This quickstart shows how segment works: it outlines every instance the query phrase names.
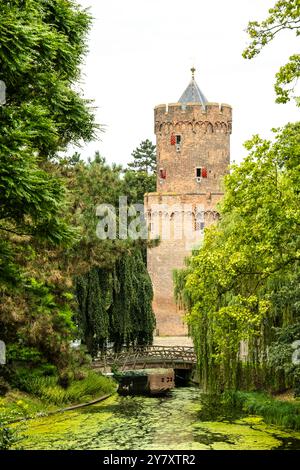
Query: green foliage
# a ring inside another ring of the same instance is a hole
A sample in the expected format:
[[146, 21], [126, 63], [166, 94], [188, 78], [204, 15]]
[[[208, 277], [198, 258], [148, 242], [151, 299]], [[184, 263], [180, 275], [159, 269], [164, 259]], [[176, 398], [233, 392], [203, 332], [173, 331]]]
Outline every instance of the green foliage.
[[10, 385], [8, 383], [4, 378], [0, 376], [0, 396], [4, 396], [8, 393], [10, 389]]
[[99, 350], [103, 349], [109, 336], [109, 322], [108, 311], [111, 301], [109, 298], [112, 280], [109, 271], [108, 273], [104, 270], [93, 268], [90, 272], [77, 278], [76, 288], [79, 310], [78, 320], [80, 329], [82, 330], [85, 343], [90, 354], [95, 355]]
[[[97, 222], [96, 209], [98, 204], [107, 203], [117, 207], [120, 196], [127, 195], [130, 204], [142, 199], [142, 192], [152, 190], [154, 179], [153, 173], [155, 162], [155, 147], [147, 140], [133, 154], [138, 171], [129, 170], [125, 173], [121, 167], [114, 165], [110, 167], [97, 152], [93, 161], [83, 162], [78, 153], [70, 157], [62, 157], [62, 152], [72, 145], [92, 140], [97, 129], [91, 104], [75, 91], [80, 75], [80, 68], [87, 46], [87, 36], [91, 21], [90, 15], [74, 1], [56, 0], [31, 0], [27, 1], [2, 2], [0, 6], [0, 79], [6, 83], [7, 97], [5, 106], [0, 107], [1, 128], [0, 145], [0, 320], [1, 339], [7, 344], [11, 380], [19, 381], [19, 386], [24, 387], [25, 375], [38, 365], [52, 364], [59, 369], [61, 382], [66, 387], [72, 379], [67, 372], [69, 365], [81, 360], [70, 347], [71, 341], [79, 336], [78, 325], [73, 324], [77, 298], [74, 294], [77, 289], [80, 309], [80, 327], [90, 351], [94, 353], [113, 337], [116, 343], [151, 342], [154, 322], [151, 306], [152, 288], [143, 260], [146, 243], [129, 240], [99, 240], [96, 233]], [[20, 365], [28, 364], [29, 369], [21, 378]], [[126, 303], [124, 311], [121, 303]]]
[[[239, 366], [239, 352], [241, 340], [249, 345], [248, 361], [254, 369], [267, 367], [267, 350], [274, 337], [273, 326], [279, 327], [295, 322], [299, 313], [299, 227], [300, 211], [299, 174], [300, 124], [296, 123], [276, 132], [276, 140], [273, 144], [256, 136], [245, 145], [250, 153], [240, 165], [234, 165], [231, 174], [226, 177], [226, 195], [220, 207], [221, 219], [218, 224], [206, 229], [203, 246], [190, 258], [186, 271], [176, 276], [177, 293], [185, 302], [188, 312], [188, 322], [197, 352], [200, 375], [204, 387], [212, 391], [237, 388], [243, 380], [240, 375], [245, 370]], [[278, 380], [274, 372], [274, 383]]]
[[18, 434], [16, 430], [13, 430], [7, 426], [4, 422], [2, 422], [0, 417], [0, 450], [8, 450], [12, 448], [19, 440]]
[[94, 159], [87, 162], [81, 161], [78, 156], [58, 162], [56, 169], [58, 174], [65, 179], [69, 191], [68, 195], [69, 205], [68, 215], [70, 219], [70, 223], [76, 227], [80, 233], [80, 239], [68, 252], [68, 268], [74, 276], [87, 272], [94, 267], [110, 268], [118, 258], [131, 244], [126, 240], [100, 240], [97, 235], [97, 226], [99, 219], [96, 215], [97, 206], [103, 204], [109, 204], [116, 208], [119, 204], [119, 197], [126, 195], [130, 196], [132, 189], [127, 188], [122, 177], [122, 167], [114, 165], [109, 166], [101, 155], [97, 152]]
[[136, 345], [151, 344], [155, 324], [155, 320], [152, 309], [152, 299], [153, 295], [151, 282], [139, 248], [135, 248], [127, 254], [120, 257], [112, 270], [99, 269], [95, 268], [88, 273], [78, 278], [77, 283], [77, 295], [79, 307], [79, 326], [83, 333], [84, 340], [90, 354], [95, 355], [106, 347], [108, 342], [113, 342], [115, 349], [119, 349], [124, 345]]
[[68, 246], [74, 238], [74, 232], [66, 223], [61, 216], [64, 207], [65, 193], [63, 185], [42, 162], [67, 147], [70, 142], [74, 143], [82, 139], [88, 140], [92, 138], [94, 129], [93, 116], [84, 100], [73, 89], [74, 81], [79, 78], [79, 66], [86, 48], [85, 41], [91, 18], [73, 2], [34, 0], [27, 2], [2, 3], [0, 7], [0, 37], [1, 41], [0, 58], [1, 79], [6, 83], [7, 93], [7, 104], [1, 108], [0, 173], [1, 202], [0, 207], [0, 229], [3, 233], [7, 254], [11, 251], [13, 245], [10, 234], [31, 237], [31, 243], [38, 241], [45, 241], [58, 245], [63, 243]]
[[[99, 240], [96, 235], [97, 220], [95, 212], [96, 205], [105, 203], [117, 208], [121, 196], [127, 196], [128, 205], [142, 201], [144, 191], [153, 189], [153, 176], [142, 172], [127, 170], [123, 178], [122, 167], [108, 166], [103, 158], [97, 153], [94, 160], [84, 163], [80, 161], [64, 164], [61, 171], [67, 176], [72, 191], [71, 200], [74, 222], [84, 227], [82, 239], [70, 254], [76, 267], [76, 292], [78, 304], [78, 323], [89, 352], [93, 355], [105, 348], [108, 342], [114, 342], [116, 349], [125, 344], [151, 344], [154, 325], [154, 317], [151, 306], [153, 296], [151, 282], [145, 264], [146, 242], [127, 239]], [[118, 223], [118, 211], [116, 210]]]
[[[27, 2], [2, 2], [0, 12], [0, 27], [1, 47], [0, 52], [1, 78], [7, 85], [7, 106], [1, 108], [4, 126], [2, 136], [8, 146], [7, 151], [13, 146], [17, 149], [21, 144], [35, 148], [39, 155], [43, 157], [53, 155], [59, 150], [63, 150], [69, 142], [77, 142], [83, 139], [88, 140], [92, 138], [94, 129], [93, 116], [89, 109], [89, 104], [76, 93], [71, 85], [80, 78], [80, 65], [86, 50], [86, 39], [91, 20], [90, 16], [73, 1], [67, 2], [60, 0], [31, 0]], [[7, 138], [10, 133], [14, 133], [10, 142]]]
[[294, 388], [294, 393], [296, 397], [300, 396], [299, 390], [300, 386], [300, 365], [293, 363], [292, 359], [295, 349], [293, 345], [295, 341], [299, 341], [300, 335], [300, 324], [299, 320], [294, 324], [289, 324], [283, 327], [276, 329], [276, 336], [269, 350], [269, 362], [276, 372], [284, 372], [287, 378], [291, 380]]
[[58, 384], [58, 377], [54, 376], [45, 377], [27, 374], [24, 378], [22, 390], [27, 392], [49, 403], [60, 405], [71, 403], [75, 404], [82, 402], [86, 402], [96, 397], [114, 392], [116, 387], [114, 382], [110, 379], [90, 371], [89, 371], [82, 380], [72, 381], [70, 383], [67, 387], [63, 387]]
[[30, 392], [27, 385], [28, 381], [37, 378], [37, 379], [45, 377], [57, 377], [57, 368], [50, 364], [42, 364], [19, 363], [10, 374], [10, 382], [13, 388], [26, 392]]
[[86, 41], [91, 19], [88, 13], [74, 1], [54, 0], [32, 0], [28, 1], [0, 2], [0, 79], [6, 83], [6, 104], [0, 108], [1, 129], [0, 144], [0, 312], [1, 339], [9, 346], [17, 344], [23, 361], [30, 348], [34, 348], [45, 357], [64, 367], [69, 355], [69, 344], [74, 332], [72, 320], [72, 300], [62, 297], [68, 294], [71, 286], [68, 277], [61, 274], [63, 270], [68, 271], [63, 257], [78, 241], [79, 234], [76, 225], [70, 223], [67, 202], [67, 192], [62, 176], [56, 172], [55, 159], [60, 151], [66, 150], [68, 145], [90, 140], [94, 135], [96, 128], [91, 104], [75, 91], [75, 85], [80, 77], [80, 66], [86, 51]]
[[27, 410], [22, 401], [17, 402], [16, 406], [14, 411], [7, 411], [3, 405], [2, 401], [0, 401], [0, 450], [10, 450], [13, 446], [16, 450], [16, 446], [22, 439], [20, 436], [20, 426], [12, 429], [9, 425], [9, 423], [16, 419], [21, 419], [27, 416]]
[[144, 171], [139, 171], [125, 170], [124, 179], [124, 189], [126, 189], [126, 193], [124, 190], [124, 194], [128, 194], [128, 203], [138, 203], [143, 204], [144, 200], [144, 196], [146, 193], [155, 192], [156, 190], [156, 174], [148, 174]]
[[111, 315], [111, 324], [110, 339], [114, 344], [116, 350], [124, 345], [143, 345], [152, 344], [155, 324], [155, 318], [152, 309], [153, 292], [150, 278], [143, 260], [142, 254], [140, 249], [136, 249], [124, 256], [117, 262], [116, 269], [116, 273], [118, 281], [117, 287], [114, 291], [113, 296], [113, 300], [110, 313]]
[[40, 351], [36, 348], [23, 345], [19, 343], [12, 343], [8, 345], [6, 353], [6, 358], [8, 363], [11, 361], [22, 362], [34, 364], [40, 363], [42, 359], [42, 355]]
[[128, 167], [132, 169], [137, 171], [141, 171], [147, 174], [150, 173], [156, 173], [156, 147], [149, 139], [145, 139], [147, 140], [141, 142], [140, 146], [138, 147], [132, 152], [133, 162], [128, 164]]
[[140, 146], [132, 152], [133, 162], [128, 164], [128, 168], [124, 172], [124, 192], [128, 197], [128, 203], [139, 203], [143, 204], [145, 194], [151, 192], [155, 192], [156, 188], [156, 146], [148, 139], [141, 142]]
[[222, 402], [229, 406], [233, 406], [237, 409], [240, 409], [248, 413], [255, 414], [262, 416], [267, 424], [272, 424], [286, 428], [290, 428], [299, 431], [300, 429], [300, 404], [296, 402], [293, 403], [281, 401], [273, 398], [267, 394], [259, 393], [234, 392], [230, 391], [223, 394], [222, 397]]
[[[260, 53], [263, 48], [268, 44], [283, 30], [290, 30], [295, 32], [296, 36], [300, 36], [300, 7], [299, 0], [277, 0], [273, 8], [269, 9], [269, 16], [262, 22], [253, 21], [249, 22], [247, 30], [252, 43], [244, 50], [243, 56], [248, 59], [251, 59]], [[276, 101], [279, 103], [287, 103], [291, 98], [300, 75], [300, 54], [293, 54], [289, 59], [288, 63], [282, 66], [276, 76], [275, 90], [277, 97]], [[295, 97], [298, 105], [300, 104], [299, 97]]]

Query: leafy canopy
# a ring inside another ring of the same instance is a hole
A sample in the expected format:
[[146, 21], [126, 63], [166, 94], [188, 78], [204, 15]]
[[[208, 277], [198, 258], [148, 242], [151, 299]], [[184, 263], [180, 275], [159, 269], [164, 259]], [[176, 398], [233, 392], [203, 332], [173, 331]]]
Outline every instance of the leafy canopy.
[[[300, 124], [296, 123], [277, 131], [275, 143], [261, 139], [257, 136], [245, 144], [250, 153], [240, 165], [234, 165], [231, 174], [225, 178], [226, 193], [220, 208], [221, 220], [217, 225], [206, 228], [203, 246], [191, 257], [186, 272], [177, 274], [177, 295], [184, 299], [188, 308], [188, 320], [196, 347], [203, 381], [208, 388], [213, 388], [215, 381], [229, 388], [237, 386], [237, 366], [241, 341], [247, 340], [250, 348], [249, 360], [264, 362], [265, 350], [272, 338], [272, 326], [283, 326], [286, 322], [297, 321], [299, 309], [295, 308], [300, 295], [298, 282], [300, 253], [300, 194], [299, 190]], [[219, 377], [221, 369], [226, 376]], [[284, 294], [288, 288], [291, 295]], [[292, 295], [292, 285], [296, 288]]]
[[66, 150], [68, 145], [90, 140], [95, 134], [96, 129], [91, 103], [83, 98], [75, 88], [80, 77], [80, 67], [87, 48], [87, 35], [91, 20], [90, 15], [74, 1], [56, 0], [13, 0], [0, 3], [0, 79], [6, 84], [6, 104], [0, 107], [1, 131], [0, 138], [0, 319], [1, 338], [9, 345], [14, 344], [37, 347], [44, 356], [58, 364], [65, 364], [70, 340], [74, 333], [72, 318], [72, 302], [64, 296], [68, 279], [62, 276], [68, 250], [77, 243], [80, 235], [76, 226], [70, 223], [64, 179], [56, 172], [54, 158], [59, 159], [59, 152]]
[[[251, 40], [250, 45], [245, 49], [243, 54], [244, 58], [251, 59], [258, 55], [264, 47], [272, 41], [278, 34], [284, 30], [293, 31], [298, 37], [300, 34], [300, 5], [299, 0], [278, 0], [275, 4], [273, 8], [269, 9], [269, 16], [262, 22], [253, 21], [249, 22], [247, 31]], [[280, 69], [276, 75], [275, 90], [277, 96], [276, 101], [279, 103], [286, 103], [293, 97], [293, 93], [298, 79], [300, 76], [300, 54], [296, 53], [289, 57], [289, 61], [284, 65]], [[295, 97], [298, 105], [300, 105], [299, 97]]]

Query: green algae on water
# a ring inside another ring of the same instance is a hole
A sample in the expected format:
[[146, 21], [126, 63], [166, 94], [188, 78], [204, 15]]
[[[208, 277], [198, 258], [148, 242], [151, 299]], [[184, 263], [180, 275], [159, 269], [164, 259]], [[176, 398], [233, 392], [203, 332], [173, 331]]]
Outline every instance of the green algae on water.
[[65, 413], [28, 421], [25, 426], [22, 445], [24, 449], [56, 449], [83, 450], [87, 449], [118, 450], [210, 450], [214, 449], [247, 450], [266, 450], [287, 448], [300, 449], [300, 433], [283, 431], [276, 427], [265, 424], [262, 418], [258, 416], [242, 416], [229, 419], [225, 416], [217, 421], [210, 419], [206, 412], [205, 419], [200, 420], [201, 414], [200, 389], [192, 388], [176, 388], [166, 397], [150, 397], [132, 396], [122, 397], [115, 395], [96, 405]]

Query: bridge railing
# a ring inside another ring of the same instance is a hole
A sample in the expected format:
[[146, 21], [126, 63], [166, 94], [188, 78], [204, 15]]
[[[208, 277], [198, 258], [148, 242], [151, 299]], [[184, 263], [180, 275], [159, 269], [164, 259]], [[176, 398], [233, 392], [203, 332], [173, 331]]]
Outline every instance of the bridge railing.
[[187, 363], [192, 364], [196, 363], [196, 355], [193, 347], [176, 346], [145, 346], [131, 349], [124, 349], [119, 352], [115, 352], [112, 350], [107, 351], [106, 353], [99, 356], [95, 361], [96, 363], [106, 365], [104, 366], [117, 365], [121, 365], [124, 367], [130, 364], [137, 365], [135, 364], [143, 363], [146, 367], [147, 363], [160, 362], [163, 364], [169, 363]]

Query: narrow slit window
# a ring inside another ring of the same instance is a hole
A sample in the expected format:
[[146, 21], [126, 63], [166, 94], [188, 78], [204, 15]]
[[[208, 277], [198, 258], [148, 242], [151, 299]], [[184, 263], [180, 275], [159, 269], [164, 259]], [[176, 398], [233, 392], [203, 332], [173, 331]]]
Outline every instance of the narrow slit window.
[[203, 168], [200, 167], [196, 168], [196, 176], [197, 178], [201, 178], [202, 174], [202, 169]]
[[159, 172], [160, 178], [162, 179], [166, 179], [166, 170], [164, 169], [160, 169]]
[[181, 143], [181, 135], [176, 135], [176, 145], [180, 145]]
[[195, 217], [195, 231], [203, 233], [204, 231], [205, 226], [204, 219], [204, 214], [200, 212], [198, 212]]

